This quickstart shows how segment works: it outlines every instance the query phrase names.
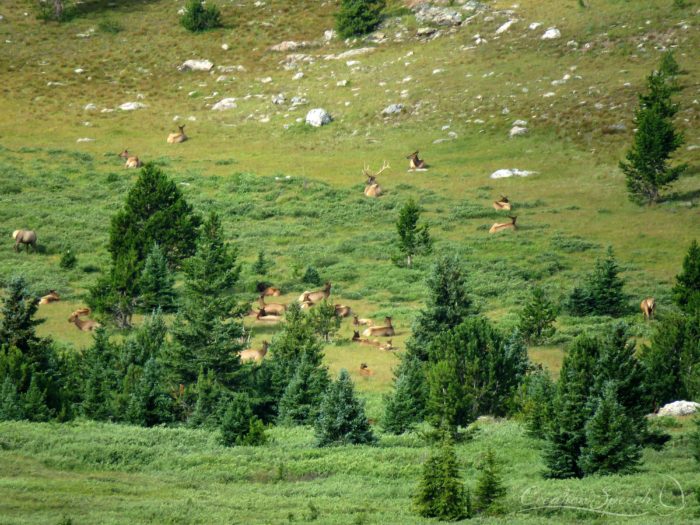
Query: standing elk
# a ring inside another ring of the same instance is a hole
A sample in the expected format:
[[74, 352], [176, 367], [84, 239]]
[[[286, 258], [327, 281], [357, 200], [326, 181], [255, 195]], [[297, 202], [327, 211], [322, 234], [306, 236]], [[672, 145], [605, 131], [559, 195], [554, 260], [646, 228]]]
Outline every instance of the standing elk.
[[261, 349], [249, 349], [239, 352], [240, 359], [242, 363], [249, 362], [253, 362], [260, 363], [268, 352], [269, 343], [263, 340]]
[[511, 222], [505, 223], [494, 223], [489, 230], [490, 234], [496, 233], [504, 230], [511, 229], [516, 230], [516, 222], [517, 216], [510, 216]]
[[415, 151], [406, 157], [409, 161], [409, 170], [423, 170], [427, 168], [425, 161], [420, 159], [418, 155], [419, 151]]
[[653, 318], [655, 311], [655, 299], [652, 297], [648, 297], [641, 301], [640, 307], [643, 313], [645, 320], [649, 320]]
[[175, 133], [170, 133], [167, 138], [167, 143], [172, 144], [185, 142], [188, 138], [184, 132], [185, 125], [178, 125], [179, 132]]
[[26, 248], [25, 250], [28, 254], [30, 244], [36, 253], [36, 249], [37, 237], [36, 232], [32, 230], [27, 230], [21, 229], [13, 232], [12, 236], [15, 241], [14, 248], [15, 252], [19, 252], [19, 245], [24, 244]]
[[392, 317], [388, 316], [385, 319], [385, 325], [381, 326], [371, 326], [366, 329], [361, 335], [368, 336], [373, 336], [390, 337], [395, 335], [395, 331], [392, 322]]
[[120, 158], [126, 159], [125, 168], [138, 168], [142, 166], [142, 163], [137, 156], [133, 156], [129, 154], [128, 150], [125, 149], [122, 153], [118, 154]]
[[365, 184], [364, 195], [368, 197], [379, 197], [384, 192], [377, 181], [377, 177], [386, 170], [390, 168], [389, 164], [385, 161], [383, 164], [381, 169], [375, 173], [371, 172], [368, 164], [363, 169], [363, 175], [367, 177], [367, 180]]
[[60, 301], [60, 297], [58, 293], [54, 290], [50, 290], [48, 294], [41, 297], [39, 301], [39, 305], [46, 305], [51, 303]]
[[260, 308], [264, 311], [266, 315], [272, 314], [275, 315], [281, 315], [285, 313], [287, 307], [285, 305], [278, 303], [268, 303], [266, 304], [264, 299], [265, 295], [261, 294], [259, 297], [259, 304]]
[[75, 324], [77, 328], [84, 332], [93, 331], [101, 326], [101, 324], [93, 320], [87, 319], [81, 319], [79, 314], [80, 309], [69, 316], [68, 322]]
[[511, 204], [507, 196], [502, 195], [500, 200], [496, 201], [493, 202], [493, 206], [495, 210], [500, 211], [510, 211], [511, 209]]

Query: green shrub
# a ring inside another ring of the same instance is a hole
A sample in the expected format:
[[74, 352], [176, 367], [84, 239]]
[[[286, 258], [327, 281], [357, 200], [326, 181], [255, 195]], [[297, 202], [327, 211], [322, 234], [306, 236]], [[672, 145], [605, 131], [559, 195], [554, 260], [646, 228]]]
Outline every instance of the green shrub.
[[190, 0], [186, 6], [185, 11], [181, 17], [180, 22], [183, 27], [192, 32], [200, 32], [220, 27], [222, 27], [221, 13], [218, 7], [213, 4], [204, 6], [202, 0]]
[[75, 268], [77, 264], [77, 258], [70, 248], [67, 248], [63, 254], [60, 260], [59, 265], [62, 269], [69, 270]]
[[306, 269], [304, 274], [302, 278], [302, 282], [307, 284], [318, 285], [322, 285], [322, 280], [316, 268], [312, 266], [308, 266]]
[[336, 15], [336, 28], [340, 36], [344, 38], [363, 35], [371, 32], [379, 25], [382, 19], [382, 12], [386, 5], [385, 0], [342, 0], [339, 11]]
[[481, 463], [478, 467], [479, 473], [477, 480], [477, 484], [474, 495], [475, 497], [474, 504], [475, 508], [479, 513], [498, 514], [502, 512], [500, 500], [505, 496], [506, 491], [495, 460], [494, 452], [490, 447], [486, 452], [484, 457]]

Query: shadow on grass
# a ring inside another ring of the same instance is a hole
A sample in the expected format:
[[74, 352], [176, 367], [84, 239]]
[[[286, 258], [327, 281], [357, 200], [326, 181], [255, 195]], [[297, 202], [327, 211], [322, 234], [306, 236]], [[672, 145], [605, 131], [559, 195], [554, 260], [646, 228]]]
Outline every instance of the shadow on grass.
[[675, 192], [668, 195], [664, 197], [661, 201], [662, 202], [694, 201], [700, 198], [700, 188], [684, 192]]
[[[113, 0], [86, 0], [77, 4], [72, 0], [64, 0], [64, 7], [62, 15], [58, 22], [67, 22], [77, 18], [88, 16], [99, 12], [112, 13], [127, 9], [130, 10], [136, 6], [143, 6], [144, 4], [155, 3], [159, 0], [120, 0], [118, 3]], [[37, 14], [38, 18], [50, 22], [55, 22], [53, 7], [53, 2], [47, 2], [43, 8], [40, 8]]]

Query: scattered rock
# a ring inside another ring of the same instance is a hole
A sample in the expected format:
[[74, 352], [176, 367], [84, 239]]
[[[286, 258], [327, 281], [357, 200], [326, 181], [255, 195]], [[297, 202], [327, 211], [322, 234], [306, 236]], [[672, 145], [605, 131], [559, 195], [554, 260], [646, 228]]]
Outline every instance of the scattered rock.
[[324, 41], [329, 42], [331, 41], [337, 37], [337, 33], [334, 29], [330, 29], [325, 31], [323, 37]]
[[533, 22], [527, 27], [531, 30], [535, 30], [541, 26], [542, 26], [542, 23], [538, 22]]
[[476, 45], [479, 45], [487, 43], [487, 40], [482, 38], [479, 33], [473, 36]]
[[296, 106], [308, 104], [308, 100], [306, 98], [299, 96], [294, 96], [296, 97], [292, 97], [291, 102], [292, 106]]
[[272, 81], [272, 77], [265, 77], [260, 79], [260, 82], [264, 84], [271, 83]]
[[387, 116], [398, 114], [402, 113], [404, 109], [404, 105], [399, 103], [397, 104], [392, 104], [387, 107], [382, 111], [382, 115]]
[[88, 38], [94, 35], [96, 30], [94, 29], [96, 28], [89, 28], [89, 29], [82, 33], [75, 34], [79, 38]]
[[430, 27], [423, 27], [418, 29], [416, 33], [418, 37], [426, 37], [430, 36], [434, 34], [438, 31], [436, 28]]
[[689, 151], [693, 151], [699, 149], [700, 149], [700, 146], [696, 145], [690, 145], [686, 148], [688, 152]]
[[208, 60], [203, 60], [191, 59], [186, 61], [180, 66], [177, 68], [181, 71], [202, 71], [207, 72], [211, 70], [214, 66], [212, 62]]
[[491, 174], [489, 178], [493, 179], [508, 178], [513, 176], [526, 177], [530, 175], [535, 174], [537, 172], [515, 169], [499, 169]]
[[439, 74], [444, 72], [444, 70], [440, 68], [437, 68], [432, 71], [433, 76], [434, 75]]
[[211, 109], [215, 111], [222, 111], [236, 108], [237, 106], [236, 102], [236, 98], [225, 98], [213, 105]]
[[523, 127], [527, 126], [528, 122], [524, 120], [520, 119], [518, 119], [511, 124], [514, 126], [519, 126]]
[[509, 134], [510, 138], [526, 135], [528, 132], [528, 128], [521, 126], [514, 126], [510, 129]]
[[669, 403], [660, 408], [658, 412], [658, 416], [683, 416], [695, 414], [700, 408], [700, 403], [681, 400]]
[[337, 55], [326, 55], [324, 58], [327, 60], [343, 60], [352, 57], [366, 54], [374, 51], [377, 48], [371, 47], [363, 47], [349, 50], [341, 53]]
[[227, 44], [225, 43], [221, 45], [221, 49], [225, 51], [228, 51], [230, 48], [231, 47]]
[[51, 81], [47, 82], [47, 87], [58, 87], [63, 86], [66, 84], [59, 82], [54, 81]]
[[93, 138], [89, 138], [85, 137], [83, 138], [78, 138], [76, 142], [79, 143], [92, 142], [96, 140]]
[[294, 80], [299, 80], [303, 78], [304, 77], [304, 73], [302, 72], [298, 72], [291, 78]]
[[221, 66], [217, 66], [217, 70], [223, 73], [244, 72], [245, 68], [241, 65], [231, 65], [223, 66], [219, 65]]
[[462, 5], [462, 9], [466, 11], [472, 12], [477, 11], [484, 11], [489, 7], [485, 4], [476, 0], [468, 0]]
[[348, 81], [344, 79], [344, 80], [337, 81], [336, 86], [339, 87], [345, 87], [348, 85]]
[[97, 106], [93, 103], [89, 103], [85, 105], [83, 109], [86, 111], [92, 111], [97, 109]]
[[271, 100], [273, 104], [277, 105], [281, 105], [285, 103], [286, 102], [286, 98], [284, 94], [282, 93], [278, 93], [280, 94], [273, 95]]
[[117, 108], [123, 111], [132, 111], [148, 107], [146, 105], [140, 102], [129, 102], [121, 104], [121, 105]]
[[555, 93], [553, 92], [547, 92], [542, 95], [544, 99], [545, 98], [550, 98], [555, 96]]
[[270, 50], [280, 52], [287, 52], [294, 51], [301, 48], [307, 47], [311, 44], [306, 41], [299, 42], [293, 41], [285, 41], [271, 47]]
[[321, 108], [316, 108], [310, 110], [307, 114], [305, 119], [306, 123], [314, 127], [320, 127], [329, 124], [332, 120], [331, 116], [325, 109]]
[[543, 35], [541, 36], [541, 40], [544, 40], [557, 39], [561, 37], [561, 34], [559, 30], [555, 27], [550, 27], [552, 28], [547, 29]]
[[507, 31], [516, 21], [517, 20], [511, 19], [513, 20], [509, 20], [503, 24], [496, 30], [495, 34], [501, 34]]
[[74, 73], [77, 74], [81, 74], [85, 72], [86, 71], [82, 68], [76, 68], [75, 70], [74, 68]]
[[626, 133], [627, 129], [626, 125], [623, 123], [618, 123], [607, 126], [603, 128], [603, 134], [617, 134]]
[[417, 22], [423, 24], [427, 23], [442, 26], [456, 26], [462, 23], [463, 17], [457, 10], [447, 7], [439, 7], [426, 4], [418, 4], [415, 16]]

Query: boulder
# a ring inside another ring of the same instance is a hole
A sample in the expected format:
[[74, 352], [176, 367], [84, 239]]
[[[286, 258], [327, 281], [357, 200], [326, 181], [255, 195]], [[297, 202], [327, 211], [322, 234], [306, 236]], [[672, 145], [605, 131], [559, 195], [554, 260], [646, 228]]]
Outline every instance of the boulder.
[[212, 106], [212, 110], [217, 111], [222, 111], [236, 108], [237, 106], [235, 98], [225, 98]]
[[294, 80], [299, 80], [303, 78], [304, 77], [304, 73], [302, 72], [298, 72], [291, 78]]
[[517, 126], [526, 127], [527, 125], [527, 121], [520, 119], [518, 119], [512, 123], [513, 126]]
[[543, 35], [541, 36], [541, 40], [544, 40], [557, 39], [561, 37], [561, 33], [556, 27], [552, 27], [547, 29]]
[[509, 135], [511, 138], [519, 136], [522, 136], [528, 133], [528, 129], [526, 128], [527, 127], [514, 125], [509, 131]]
[[343, 60], [352, 57], [366, 54], [374, 51], [377, 48], [371, 47], [363, 47], [349, 50], [344, 52], [337, 55], [329, 55], [324, 58], [327, 60]]
[[270, 50], [274, 51], [283, 52], [287, 52], [294, 51], [300, 48], [303, 48], [309, 46], [309, 42], [304, 41], [300, 42], [292, 41], [285, 41], [271, 47]]
[[493, 179], [508, 178], [514, 176], [526, 177], [530, 175], [536, 173], [530, 171], [515, 169], [499, 169], [491, 174], [489, 178]]
[[462, 14], [453, 8], [432, 6], [420, 3], [415, 14], [416, 21], [421, 24], [433, 24], [441, 26], [455, 26], [460, 25], [463, 19]]
[[433, 27], [422, 27], [418, 29], [416, 33], [418, 37], [427, 37], [432, 35], [436, 33], [437, 29]]
[[495, 34], [501, 34], [507, 31], [516, 21], [517, 20], [511, 19], [513, 20], [509, 20], [503, 24], [496, 30]]
[[202, 71], [207, 72], [211, 70], [214, 66], [212, 62], [208, 60], [203, 60], [191, 59], [186, 61], [177, 68], [181, 71]]
[[286, 98], [284, 94], [282, 93], [278, 93], [280, 94], [273, 95], [271, 100], [273, 104], [277, 105], [281, 105], [285, 103], [286, 102]]
[[310, 110], [307, 114], [305, 119], [306, 123], [314, 127], [320, 127], [329, 124], [332, 120], [331, 116], [325, 109], [321, 108], [316, 108]]
[[331, 29], [324, 31], [323, 39], [327, 42], [329, 42], [337, 37], [337, 33], [334, 29]]
[[660, 408], [658, 412], [658, 416], [683, 416], [695, 414], [700, 410], [700, 403], [689, 401], [681, 400], [669, 403]]
[[539, 28], [543, 24], [540, 22], [533, 22], [527, 27], [531, 30], [535, 30]]
[[85, 105], [83, 109], [86, 111], [92, 111], [97, 109], [97, 106], [93, 103], [89, 103]]
[[382, 111], [382, 115], [387, 116], [398, 114], [400, 114], [404, 109], [404, 105], [399, 103], [395, 103], [388, 106], [383, 110]]
[[129, 102], [121, 104], [121, 105], [117, 108], [123, 111], [131, 111], [141, 109], [147, 107], [145, 104], [138, 102]]

